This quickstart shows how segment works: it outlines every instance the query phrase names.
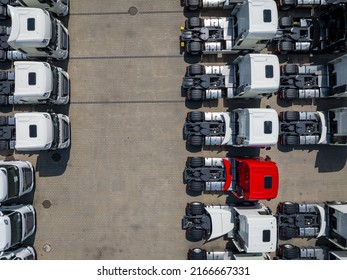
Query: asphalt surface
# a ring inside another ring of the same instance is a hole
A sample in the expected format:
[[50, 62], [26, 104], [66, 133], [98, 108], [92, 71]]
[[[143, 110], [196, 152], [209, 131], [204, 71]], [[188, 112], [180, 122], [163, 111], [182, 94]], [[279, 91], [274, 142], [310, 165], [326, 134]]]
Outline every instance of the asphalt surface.
[[[16, 153], [6, 158], [27, 159], [36, 165], [36, 192], [26, 199], [32, 200], [37, 212], [37, 232], [31, 240], [40, 259], [185, 259], [189, 247], [203, 246], [207, 249], [224, 250], [227, 241], [219, 239], [204, 245], [200, 243], [194, 244], [185, 239], [185, 233], [181, 228], [181, 221], [186, 203], [192, 201], [223, 204], [228, 200], [226, 195], [205, 195], [194, 197], [188, 195], [182, 181], [182, 174], [187, 156], [268, 155], [278, 164], [280, 175], [280, 190], [277, 199], [264, 203], [274, 210], [280, 201], [315, 202], [330, 200], [347, 200], [346, 182], [347, 178], [346, 158], [347, 148], [323, 147], [286, 149], [281, 147], [275, 147], [268, 151], [256, 149], [238, 149], [234, 148], [197, 151], [186, 147], [181, 135], [186, 113], [194, 108], [206, 111], [221, 111], [241, 107], [254, 107], [270, 105], [277, 110], [312, 110], [347, 106], [346, 100], [301, 101], [294, 104], [278, 102], [276, 97], [259, 101], [237, 100], [189, 104], [181, 95], [181, 84], [187, 63], [195, 60], [179, 55], [179, 27], [190, 14], [184, 13], [178, 1], [160, 0], [146, 1], [136, 0], [83, 0], [83, 5], [78, 1], [72, 1], [70, 15], [65, 21], [69, 29], [70, 41], [70, 56], [68, 62], [60, 63], [69, 72], [71, 80], [71, 102], [68, 106], [54, 107], [55, 111], [68, 114], [72, 124], [71, 148], [60, 152], [44, 152], [31, 155]], [[33, 106], [17, 107], [13, 110], [37, 110]], [[137, 7], [137, 15], [129, 15], [129, 7]], [[308, 56], [294, 56], [293, 60], [304, 61]], [[216, 58], [204, 58], [204, 62], [213, 63]], [[218, 58], [230, 61], [233, 57]], [[320, 61], [328, 57], [321, 56]]]

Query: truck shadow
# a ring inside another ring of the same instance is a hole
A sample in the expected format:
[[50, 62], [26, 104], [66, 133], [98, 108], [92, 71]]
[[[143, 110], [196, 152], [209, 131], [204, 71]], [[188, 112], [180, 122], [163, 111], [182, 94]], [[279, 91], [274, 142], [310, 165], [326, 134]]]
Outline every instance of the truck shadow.
[[36, 164], [36, 170], [38, 173], [40, 177], [58, 176], [63, 174], [65, 171], [67, 167], [70, 156], [71, 144], [70, 147], [66, 149], [51, 151], [43, 151], [39, 153]]

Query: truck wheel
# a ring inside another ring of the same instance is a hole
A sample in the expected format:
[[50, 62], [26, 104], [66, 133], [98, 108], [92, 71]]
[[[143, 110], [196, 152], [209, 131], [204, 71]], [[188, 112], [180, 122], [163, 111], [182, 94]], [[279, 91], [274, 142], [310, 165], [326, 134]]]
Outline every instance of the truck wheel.
[[194, 216], [199, 215], [203, 215], [205, 211], [204, 205], [200, 202], [190, 202], [187, 209], [187, 214], [193, 215]]
[[[0, 116], [0, 126], [4, 126], [8, 124], [7, 117], [3, 116]], [[1, 95], [0, 98], [1, 100]]]
[[280, 9], [284, 11], [288, 10], [293, 7], [295, 7], [295, 0], [282, 0], [281, 3], [282, 1]]
[[202, 26], [201, 21], [202, 20], [198, 17], [192, 17], [188, 19], [188, 24], [189, 28], [197, 28]]
[[191, 136], [190, 139], [190, 144], [193, 146], [202, 146], [202, 137], [198, 136]]
[[294, 259], [298, 259], [299, 257], [299, 248], [290, 244], [285, 244], [280, 246], [280, 250], [282, 251], [281, 256], [282, 259], [290, 260]]
[[283, 91], [283, 95], [284, 99], [298, 99], [299, 95], [299, 93], [297, 89], [294, 89], [290, 88], [288, 89], [284, 89]]
[[0, 150], [8, 150], [9, 149], [8, 144], [8, 142], [6, 141], [0, 141]]
[[7, 96], [1, 95], [0, 96], [0, 104], [3, 105], [8, 105], [8, 101]]
[[191, 111], [193, 112], [189, 112], [187, 116], [187, 120], [191, 122], [199, 122], [203, 121], [204, 117], [204, 113], [200, 111]]
[[190, 42], [189, 47], [190, 45], [189, 52], [192, 55], [198, 55], [202, 53], [202, 46], [200, 42], [198, 42], [192, 41], [194, 42]]
[[280, 41], [279, 44], [279, 49], [280, 53], [285, 54], [289, 53], [287, 52], [292, 52], [294, 51], [294, 47], [293, 42], [289, 41]]
[[279, 24], [281, 28], [285, 28], [294, 26], [293, 25], [293, 22], [292, 17], [281, 17], [279, 21]]
[[199, 0], [188, 0], [187, 3], [188, 1], [187, 5], [189, 9], [189, 10], [194, 11], [196, 11], [199, 7]]
[[204, 161], [205, 161], [203, 157], [188, 157], [187, 162], [187, 167], [194, 167], [192, 168], [203, 167], [204, 165]]
[[203, 99], [203, 95], [202, 90], [198, 89], [193, 89], [189, 91], [187, 95], [187, 99], [191, 101], [201, 101]]
[[295, 203], [289, 202], [285, 202], [283, 203], [282, 204], [282, 212], [285, 214], [291, 215], [292, 214], [296, 214], [298, 211], [298, 205]]
[[0, 80], [2, 81], [7, 80], [7, 72], [5, 71], [0, 71]]
[[193, 192], [197, 193], [201, 193], [203, 189], [203, 182], [196, 181], [192, 181], [188, 183], [188, 188]]
[[187, 259], [190, 260], [206, 260], [206, 250], [199, 248], [192, 248], [194, 249], [189, 249], [187, 256]]
[[283, 113], [283, 119], [286, 121], [298, 121], [299, 119], [299, 112], [295, 111], [287, 111]]
[[204, 67], [202, 65], [198, 64], [193, 64], [188, 67], [188, 72], [191, 76], [198, 75], [202, 75], [204, 71]]
[[300, 140], [298, 136], [291, 135], [287, 136], [286, 136], [284, 140], [286, 141], [284, 141], [286, 145], [298, 145], [300, 144]]
[[201, 241], [203, 238], [203, 230], [201, 229], [194, 228], [190, 228], [187, 233], [188, 235], [188, 239], [191, 241]]
[[285, 65], [284, 65], [282, 69], [284, 74], [289, 75], [294, 75], [298, 73], [298, 66], [294, 64], [287, 64]]

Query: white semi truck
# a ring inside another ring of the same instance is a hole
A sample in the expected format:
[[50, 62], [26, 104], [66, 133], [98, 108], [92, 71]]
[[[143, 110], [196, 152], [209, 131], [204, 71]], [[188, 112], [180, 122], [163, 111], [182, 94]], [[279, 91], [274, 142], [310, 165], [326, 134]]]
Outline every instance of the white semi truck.
[[35, 260], [36, 258], [36, 254], [34, 248], [30, 246], [21, 246], [13, 249], [7, 250], [9, 251], [4, 251], [0, 252], [0, 260]]
[[347, 107], [331, 109], [325, 111], [290, 111], [280, 112], [279, 117], [280, 121], [279, 128], [279, 143], [283, 145], [301, 145], [324, 144], [339, 146], [347, 146]]
[[194, 64], [187, 67], [186, 75], [183, 79], [183, 88], [186, 89], [186, 96], [187, 100], [196, 101], [211, 99], [226, 98], [260, 98], [265, 96], [269, 96], [278, 91], [280, 80], [280, 69], [278, 57], [274, 55], [266, 54], [246, 54], [248, 55], [238, 57], [231, 65], [213, 66], [205, 66], [198, 64]]
[[34, 207], [31, 205], [14, 205], [10, 206], [0, 206], [0, 251], [5, 251], [17, 245], [21, 244], [29, 237], [34, 233], [36, 226], [36, 220]]
[[26, 161], [0, 161], [0, 204], [12, 199], [21, 197], [26, 194], [32, 191], [34, 186], [34, 170], [33, 166], [30, 162]]
[[66, 16], [69, 12], [69, 4], [70, 0], [0, 0], [0, 4], [5, 5], [17, 6], [30, 7], [45, 9], [46, 10], [53, 13], [58, 16]]
[[277, 3], [279, 7], [283, 10], [288, 10], [292, 8], [297, 8], [304, 7], [302, 8], [313, 7], [320, 7], [332, 5], [346, 2], [346, 0], [277, 0]]
[[8, 14], [11, 20], [11, 24], [8, 26], [0, 26], [0, 38], [1, 42], [0, 51], [0, 61], [13, 60], [24, 60], [34, 58], [46, 58], [62, 60], [68, 58], [68, 50], [69, 44], [68, 35], [68, 31], [62, 23], [61, 21], [51, 16], [48, 11], [37, 8], [28, 8], [7, 6], [6, 16]]
[[284, 99], [300, 99], [315, 98], [338, 97], [347, 97], [347, 78], [345, 74], [347, 67], [347, 55], [342, 56], [332, 60], [325, 64], [286, 64], [281, 67], [281, 73], [279, 94], [279, 98]]
[[70, 144], [70, 120], [66, 115], [53, 113], [37, 112], [30, 112], [28, 113], [17, 113], [13, 116], [0, 116], [0, 150], [13, 149], [20, 151], [28, 151], [51, 150], [67, 148]]
[[182, 228], [186, 230], [187, 239], [191, 241], [199, 241], [203, 239], [209, 241], [226, 235], [233, 243], [240, 252], [253, 253], [260, 253], [275, 252], [277, 247], [277, 226], [276, 219], [269, 208], [259, 203], [252, 206], [207, 206], [199, 202], [187, 203], [186, 214], [182, 221]]
[[197, 111], [189, 112], [184, 127], [184, 138], [188, 145], [197, 146], [205, 145], [210, 146], [229, 145], [237, 147], [269, 147], [277, 144], [279, 129], [279, 119], [276, 111], [272, 109], [258, 108], [252, 108], [250, 109], [236, 109], [230, 112], [201, 112]]
[[238, 53], [244, 51], [259, 51], [265, 48], [270, 40], [274, 38], [277, 32], [278, 18], [278, 14], [276, 4], [273, 0], [247, 0], [236, 6], [232, 11], [230, 17], [216, 18], [210, 18], [202, 19], [195, 17], [186, 20], [184, 27], [181, 27], [181, 53], [185, 52], [192, 55], [207, 54], [212, 54], [220, 52], [225, 53]]
[[20, 61], [16, 61], [14, 64], [14, 71], [0, 71], [0, 105], [17, 104], [67, 104], [69, 101], [70, 87], [69, 74], [61, 68], [46, 62]]

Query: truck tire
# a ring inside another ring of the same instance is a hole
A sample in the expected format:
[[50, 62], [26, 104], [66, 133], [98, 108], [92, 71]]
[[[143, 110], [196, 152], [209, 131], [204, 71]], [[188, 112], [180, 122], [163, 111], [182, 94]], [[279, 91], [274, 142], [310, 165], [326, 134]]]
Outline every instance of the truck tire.
[[280, 9], [284, 11], [286, 11], [293, 7], [295, 7], [295, 0], [284, 0], [280, 1], [282, 2]]
[[7, 117], [3, 116], [0, 116], [0, 126], [4, 126], [8, 124], [8, 120]]
[[203, 215], [205, 212], [204, 204], [203, 204], [200, 202], [193, 202], [189, 203], [187, 210], [188, 213], [186, 214], [195, 216], [198, 215]]
[[294, 26], [293, 25], [293, 22], [292, 17], [281, 17], [279, 21], [279, 24], [281, 28], [285, 28]]
[[203, 230], [201, 229], [193, 228], [189, 228], [187, 234], [188, 234], [188, 238], [189, 240], [194, 242], [199, 241], [201, 241], [203, 238]]
[[0, 81], [8, 80], [7, 79], [7, 72], [5, 71], [0, 71]]
[[296, 214], [298, 211], [298, 205], [296, 203], [288, 202], [284, 202], [282, 205], [282, 212], [285, 214], [291, 215], [292, 214]]
[[297, 89], [290, 88], [288, 89], [284, 89], [283, 92], [283, 98], [286, 99], [290, 99], [290, 100], [294, 99], [298, 99], [299, 95], [299, 93]]
[[3, 95], [0, 95], [0, 105], [8, 105], [8, 100], [7, 96]]
[[283, 120], [286, 121], [298, 121], [299, 119], [299, 112], [295, 111], [285, 111], [287, 112], [283, 112]]
[[188, 183], [188, 186], [189, 190], [195, 193], [201, 193], [203, 190], [203, 182], [197, 181], [192, 181]]
[[289, 136], [285, 136], [285, 141], [284, 141], [286, 145], [298, 145], [300, 144], [300, 140], [298, 136], [292, 135], [287, 135]]
[[189, 249], [187, 256], [187, 259], [190, 260], [206, 260], [206, 250], [199, 248], [192, 248], [194, 249]]
[[187, 95], [187, 99], [191, 101], [202, 101], [203, 99], [203, 95], [202, 90], [198, 89], [193, 89], [189, 91]]
[[298, 73], [298, 69], [299, 70], [297, 65], [293, 64], [287, 64], [285, 65], [284, 65], [282, 69], [284, 74], [289, 75], [296, 75]]
[[299, 257], [299, 253], [300, 249], [297, 247], [290, 244], [285, 244], [280, 246], [281, 256], [282, 259], [291, 260], [300, 258]]
[[192, 17], [188, 19], [188, 27], [191, 28], [197, 28], [202, 26], [201, 21], [202, 20], [198, 17]]
[[294, 50], [294, 46], [292, 41], [283, 41], [283, 40], [279, 42], [279, 49], [280, 53], [285, 54], [287, 54], [289, 52], [293, 52]]
[[190, 42], [189, 47], [189, 53], [192, 55], [198, 55], [202, 53], [202, 44], [200, 42], [192, 41], [194, 42]]
[[8, 150], [9, 149], [8, 144], [8, 142], [6, 141], [0, 141], [0, 150]]
[[190, 145], [195, 146], [202, 146], [202, 137], [198, 136], [191, 136], [190, 139]]
[[204, 165], [204, 161], [205, 161], [203, 157], [188, 157], [187, 162], [187, 167], [194, 167], [192, 168], [203, 167]]
[[204, 120], [204, 113], [200, 111], [192, 111], [187, 114], [187, 121], [194, 122], [200, 122]]
[[188, 71], [189, 75], [193, 76], [198, 75], [202, 75], [204, 71], [204, 69], [203, 65], [197, 64], [193, 64], [188, 67]]
[[188, 0], [187, 3], [188, 1], [187, 5], [189, 10], [194, 11], [198, 10], [199, 6], [199, 0]]

